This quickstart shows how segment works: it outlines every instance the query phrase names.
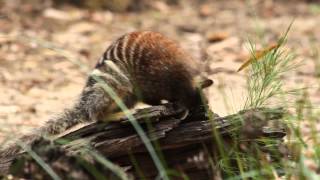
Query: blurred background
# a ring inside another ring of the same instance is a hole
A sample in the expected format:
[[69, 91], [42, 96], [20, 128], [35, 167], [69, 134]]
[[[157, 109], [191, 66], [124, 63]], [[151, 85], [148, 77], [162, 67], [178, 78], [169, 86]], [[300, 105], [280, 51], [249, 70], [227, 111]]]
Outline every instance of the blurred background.
[[220, 115], [225, 115], [242, 109], [246, 98], [246, 81], [248, 76], [246, 71], [236, 72], [239, 67], [250, 55], [250, 42], [255, 45], [255, 49], [261, 49], [276, 42], [293, 21], [285, 48], [292, 53], [301, 64], [297, 69], [288, 73], [284, 77], [285, 87], [303, 88], [308, 86], [307, 92], [316, 108], [320, 103], [320, 1], [302, 0], [157, 0], [151, 1], [143, 0], [0, 0], [0, 139], [14, 132], [20, 134], [42, 124], [51, 116], [69, 106], [78, 95], [84, 85], [88, 71], [93, 68], [99, 58], [110, 43], [118, 37], [125, 33], [137, 30], [147, 30], [158, 31], [175, 40], [185, 49], [191, 53], [196, 60], [205, 63], [205, 70], [216, 83], [206, 91], [209, 98], [210, 105], [214, 111]]

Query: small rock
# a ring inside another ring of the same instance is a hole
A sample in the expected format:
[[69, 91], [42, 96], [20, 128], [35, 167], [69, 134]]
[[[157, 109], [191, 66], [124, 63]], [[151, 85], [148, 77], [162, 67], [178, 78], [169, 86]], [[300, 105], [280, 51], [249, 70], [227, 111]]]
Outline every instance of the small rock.
[[193, 33], [197, 31], [197, 27], [195, 25], [191, 24], [181, 24], [183, 25], [178, 25], [178, 29], [179, 31]]
[[107, 8], [108, 9], [112, 11], [119, 12], [125, 12], [133, 2], [132, 0], [120, 0], [122, 1], [116, 0], [109, 0], [105, 1], [97, 0], [93, 0], [96, 2], [101, 1]]
[[206, 38], [208, 42], [212, 43], [221, 41], [229, 37], [229, 34], [226, 32], [209, 32], [208, 34], [207, 32]]
[[155, 2], [150, 4], [152, 7], [153, 8], [158, 11], [165, 14], [169, 12], [169, 8], [167, 4], [165, 2], [161, 1], [155, 1]]
[[212, 14], [212, 10], [208, 4], [205, 4], [201, 6], [199, 10], [199, 15], [202, 17], [207, 17], [211, 15]]
[[114, 18], [114, 17], [113, 13], [109, 11], [104, 11], [106, 12], [101, 13], [103, 12], [93, 12], [91, 15], [91, 20], [95, 22], [108, 24], [111, 23]]
[[60, 20], [64, 20], [67, 21], [71, 20], [71, 19], [68, 13], [63, 11], [52, 8], [50, 8], [46, 9], [43, 13], [44, 17]]
[[93, 23], [84, 22], [81, 22], [71, 25], [69, 29], [68, 28], [68, 32], [73, 33], [83, 34], [87, 34], [93, 32], [95, 32], [97, 28], [97, 25]]
[[231, 48], [238, 47], [240, 42], [240, 40], [236, 37], [230, 37], [218, 43], [213, 44], [208, 47], [207, 49], [208, 53], [212, 53], [221, 51], [227, 48]]

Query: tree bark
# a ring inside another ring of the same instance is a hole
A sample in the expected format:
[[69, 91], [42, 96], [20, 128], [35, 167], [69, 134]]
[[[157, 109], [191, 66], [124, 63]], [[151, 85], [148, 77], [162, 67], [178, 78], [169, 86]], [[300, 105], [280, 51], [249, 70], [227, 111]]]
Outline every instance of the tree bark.
[[[206, 107], [199, 107], [190, 112], [186, 118], [184, 117], [186, 113], [185, 109], [171, 104], [167, 104], [136, 111], [134, 117], [153, 144], [159, 156], [169, 169], [176, 172], [169, 177], [179, 179], [185, 175], [192, 179], [208, 179], [223, 176], [225, 172], [220, 169], [217, 163], [224, 155], [235, 151], [242, 152], [260, 159], [262, 154], [267, 154], [271, 157], [271, 161], [277, 161], [284, 155], [281, 149], [283, 147], [282, 140], [286, 133], [286, 128], [281, 120], [285, 112], [281, 109], [260, 108], [241, 111], [235, 114], [223, 117], [219, 117], [210, 111], [205, 111]], [[129, 177], [138, 179], [142, 178], [153, 179], [158, 176], [158, 172], [144, 144], [127, 118], [123, 116], [118, 118], [116, 122], [96, 122], [56, 138], [52, 141], [44, 139], [34, 144], [31, 148], [49, 164], [58, 175], [64, 178], [75, 178], [79, 176], [83, 179], [90, 179], [96, 176], [84, 166], [74, 162], [80, 158], [82, 162], [88, 162], [105, 176], [116, 179], [115, 173], [103, 166], [95, 159], [88, 155], [87, 151], [96, 151], [115, 164], [123, 168]], [[28, 154], [24, 153], [11, 157], [10, 161], [0, 160], [0, 169], [6, 169], [17, 176], [26, 177], [37, 175], [43, 177], [49, 177]], [[230, 161], [230, 166], [237, 168], [236, 162]], [[273, 142], [266, 144], [261, 139], [268, 139]], [[19, 161], [21, 167], [17, 168]]]

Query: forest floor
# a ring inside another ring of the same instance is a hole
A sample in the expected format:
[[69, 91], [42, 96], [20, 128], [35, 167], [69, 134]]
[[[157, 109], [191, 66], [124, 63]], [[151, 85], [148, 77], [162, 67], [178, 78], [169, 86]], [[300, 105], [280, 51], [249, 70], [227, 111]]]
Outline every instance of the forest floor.
[[284, 34], [289, 25], [293, 21], [285, 47], [287, 51], [296, 55], [296, 60], [303, 64], [283, 77], [286, 88], [307, 88], [311, 101], [316, 108], [320, 106], [320, 5], [308, 3], [304, 1], [256, 1], [238, 1], [214, 1], [210, 3], [199, 4], [183, 3], [179, 6], [169, 6], [161, 2], [157, 2], [150, 8], [140, 12], [114, 13], [106, 10], [94, 11], [69, 6], [57, 7], [41, 5], [36, 6], [27, 4], [17, 5], [8, 1], [0, 9], [0, 139], [27, 132], [43, 123], [52, 116], [70, 105], [79, 94], [86, 80], [87, 72], [92, 69], [99, 58], [110, 43], [122, 34], [136, 30], [151, 30], [160, 32], [177, 41], [198, 60], [206, 64], [206, 69], [215, 83], [206, 91], [210, 105], [214, 111], [220, 115], [224, 115], [235, 112], [243, 108], [246, 97], [246, 71], [237, 72], [238, 67], [250, 56], [249, 46], [249, 39], [260, 49], [276, 42], [280, 36]]

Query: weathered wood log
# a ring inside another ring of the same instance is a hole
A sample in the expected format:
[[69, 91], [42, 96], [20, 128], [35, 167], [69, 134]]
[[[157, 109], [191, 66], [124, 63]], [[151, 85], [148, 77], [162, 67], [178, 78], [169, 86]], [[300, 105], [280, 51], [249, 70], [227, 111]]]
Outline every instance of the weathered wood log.
[[[239, 113], [223, 117], [219, 117], [203, 107], [194, 110], [185, 118], [186, 111], [182, 108], [171, 104], [166, 104], [137, 111], [134, 116], [155, 146], [159, 155], [165, 163], [167, 167], [175, 172], [172, 178], [185, 175], [192, 179], [195, 177], [198, 179], [207, 179], [215, 177], [219, 171], [218, 165], [214, 164], [223, 156], [223, 151], [228, 152], [235, 148], [238, 151], [254, 155], [259, 151], [259, 154], [264, 153], [271, 155], [273, 161], [278, 160], [282, 155], [278, 149], [282, 143], [282, 139], [286, 134], [285, 125], [281, 122], [284, 112], [282, 109], [275, 109], [263, 108], [240, 111]], [[84, 150], [89, 148], [96, 150], [106, 158], [121, 167], [125, 168], [127, 173], [138, 179], [142, 176], [147, 179], [153, 179], [159, 174], [143, 143], [128, 119], [125, 117], [118, 117], [119, 122], [93, 123], [67, 134], [54, 139], [53, 143], [44, 139], [33, 145], [32, 149], [36, 152], [63, 178], [75, 178], [79, 176], [86, 180], [96, 176], [85, 167], [89, 164], [106, 177], [116, 177], [107, 168], [88, 156], [83, 154]], [[22, 155], [17, 155], [11, 168], [11, 172], [22, 177], [29, 177], [37, 174], [43, 178], [48, 176], [37, 163], [26, 154]], [[11, 163], [0, 160], [0, 168], [8, 168]], [[272, 145], [264, 143], [260, 139], [266, 139], [274, 141]], [[20, 164], [23, 168], [19, 168], [16, 164]]]

